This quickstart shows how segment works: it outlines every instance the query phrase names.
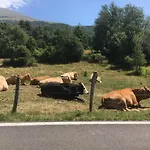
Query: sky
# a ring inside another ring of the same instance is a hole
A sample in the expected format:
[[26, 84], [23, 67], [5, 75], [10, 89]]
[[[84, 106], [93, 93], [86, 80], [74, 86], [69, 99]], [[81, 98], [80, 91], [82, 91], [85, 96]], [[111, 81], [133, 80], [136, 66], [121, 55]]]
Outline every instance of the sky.
[[77, 24], [84, 25], [93, 25], [95, 20], [98, 16], [98, 14], [101, 10], [101, 6], [106, 4], [108, 5], [112, 2], [113, 2], [118, 6], [122, 7], [126, 5], [127, 4], [131, 4], [143, 8], [145, 15], [150, 15], [150, 11], [149, 7], [150, 5], [150, 1], [148, 0], [97, 0], [0, 0], [0, 7], [9, 9], [14, 10], [23, 14], [39, 20], [53, 22], [65, 23], [71, 25], [79, 25]]

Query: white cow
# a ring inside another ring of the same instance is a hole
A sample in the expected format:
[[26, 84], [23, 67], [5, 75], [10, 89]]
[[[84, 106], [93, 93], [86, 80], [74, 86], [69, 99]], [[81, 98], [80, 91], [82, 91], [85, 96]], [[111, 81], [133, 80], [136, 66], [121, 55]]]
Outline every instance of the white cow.
[[8, 89], [8, 85], [6, 81], [5, 77], [0, 75], [0, 92], [3, 91], [9, 90]]

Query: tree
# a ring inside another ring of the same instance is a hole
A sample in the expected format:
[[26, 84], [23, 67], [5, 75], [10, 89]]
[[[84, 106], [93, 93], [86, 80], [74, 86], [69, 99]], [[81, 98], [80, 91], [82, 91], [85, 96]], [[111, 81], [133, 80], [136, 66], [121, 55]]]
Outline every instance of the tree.
[[19, 25], [19, 26], [23, 29], [29, 34], [31, 34], [32, 29], [31, 25], [29, 21], [20, 20]]
[[142, 46], [143, 52], [145, 54], [145, 58], [147, 62], [147, 65], [150, 65], [150, 37], [149, 39], [150, 35], [150, 17], [147, 17], [145, 20], [145, 28], [143, 32], [144, 32], [144, 35], [141, 44], [142, 42]]
[[[100, 51], [108, 60], [110, 62], [116, 65], [122, 66], [123, 67], [127, 61], [129, 62], [132, 57], [133, 53], [135, 53], [134, 51], [137, 47], [135, 48], [136, 44], [134, 39], [134, 35], [135, 36], [142, 32], [145, 28], [145, 23], [143, 10], [135, 6], [131, 5], [127, 5], [123, 8], [118, 7], [113, 3], [112, 3], [108, 6], [106, 5], [102, 6], [102, 8], [96, 20], [95, 21], [95, 30], [94, 28], [95, 35], [94, 33], [93, 47], [96, 52]], [[142, 42], [139, 43], [142, 44]]]
[[22, 29], [18, 26], [13, 26], [15, 27], [11, 27], [8, 33], [12, 41], [14, 41], [16, 45], [26, 45], [27, 42], [29, 38], [29, 35]]
[[87, 49], [89, 46], [90, 45], [89, 40], [90, 36], [89, 38], [88, 35], [83, 31], [79, 25], [78, 26], [77, 25], [73, 31], [73, 33], [79, 40], [83, 45], [84, 49]]
[[15, 49], [12, 56], [11, 56], [10, 60], [7, 61], [7, 60], [3, 63], [8, 65], [20, 67], [25, 66], [30, 66], [34, 64], [35, 63], [35, 59], [33, 58], [29, 49], [28, 50], [26, 46], [18, 45]]
[[76, 62], [80, 61], [82, 56], [83, 52], [84, 49], [82, 44], [74, 35], [69, 32], [65, 30], [64, 31], [60, 30], [57, 30], [54, 34], [53, 38], [52, 39], [52, 44], [46, 48], [45, 49], [40, 58], [41, 61], [45, 62], [45, 61], [49, 63], [67, 63]]
[[142, 33], [140, 34], [135, 36], [134, 39], [135, 43], [133, 57], [132, 55], [134, 63], [135, 71], [136, 74], [139, 75], [141, 74], [141, 66], [145, 65], [146, 63], [145, 55], [144, 54], [142, 50], [141, 43], [142, 37]]

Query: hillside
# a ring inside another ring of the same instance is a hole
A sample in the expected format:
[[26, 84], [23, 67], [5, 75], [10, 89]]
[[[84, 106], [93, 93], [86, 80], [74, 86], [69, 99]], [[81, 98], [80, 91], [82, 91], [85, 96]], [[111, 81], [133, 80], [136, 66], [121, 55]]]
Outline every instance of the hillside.
[[14, 11], [4, 8], [0, 8], [0, 21], [5, 20], [9, 21], [8, 20], [14, 21], [25, 20], [31, 21], [35, 21], [36, 19], [29, 17]]
[[[31, 25], [34, 26], [51, 26], [52, 28], [59, 29], [63, 29], [65, 28], [72, 29], [75, 27], [67, 24], [61, 23], [54, 23], [43, 21], [37, 20], [31, 17], [26, 16], [17, 12], [7, 9], [3, 8], [0, 8], [0, 22], [4, 22], [13, 24], [17, 24], [19, 22], [17, 21], [24, 20], [31, 21]], [[82, 26], [82, 29], [89, 34], [93, 35], [93, 28], [95, 27], [91, 26]]]

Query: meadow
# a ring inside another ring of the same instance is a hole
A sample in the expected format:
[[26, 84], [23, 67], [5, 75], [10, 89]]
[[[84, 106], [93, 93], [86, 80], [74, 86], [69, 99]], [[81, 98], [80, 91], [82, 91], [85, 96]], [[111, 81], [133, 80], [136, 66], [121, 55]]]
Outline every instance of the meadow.
[[[12, 74], [21, 74], [30, 73], [32, 77], [35, 77], [45, 75], [49, 75], [52, 77], [60, 76], [63, 73], [73, 71], [77, 71], [79, 75], [79, 79], [74, 82], [83, 82], [86, 86], [90, 92], [90, 86], [89, 77], [93, 71], [97, 71], [99, 76], [101, 76], [102, 80], [102, 84], [96, 83], [95, 88], [93, 100], [93, 110], [90, 114], [89, 109], [89, 95], [82, 95], [79, 97], [85, 99], [85, 103], [81, 103], [74, 101], [58, 100], [50, 98], [39, 97], [37, 94], [40, 94], [40, 90], [37, 86], [33, 86], [28, 83], [24, 86], [20, 85], [19, 101], [17, 109], [17, 113], [11, 114], [14, 99], [15, 89], [15, 85], [10, 85], [8, 91], [2, 92], [0, 94], [0, 122], [9, 122], [42, 121], [84, 121], [89, 120], [87, 121], [93, 120], [110, 121], [121, 120], [125, 121], [126, 120], [150, 120], [150, 109], [142, 109], [138, 112], [133, 110], [133, 111], [126, 112], [114, 110], [97, 109], [100, 104], [100, 96], [110, 91], [128, 87], [138, 88], [146, 85], [146, 86], [150, 87], [150, 75], [144, 76], [137, 76], [127, 75], [131, 72], [119, 70], [111, 70], [109, 65], [103, 65], [90, 63], [82, 61], [81, 62], [68, 64], [51, 65], [45, 64], [39, 64], [33, 67], [18, 68], [6, 67], [8, 68], [1, 67], [0, 70], [2, 76], [8, 77]], [[150, 107], [150, 100], [148, 99], [141, 102], [142, 106]], [[149, 67], [143, 69], [148, 70], [148, 74], [150, 72]], [[85, 76], [85, 72], [88, 74]]]

